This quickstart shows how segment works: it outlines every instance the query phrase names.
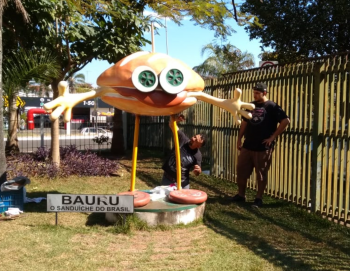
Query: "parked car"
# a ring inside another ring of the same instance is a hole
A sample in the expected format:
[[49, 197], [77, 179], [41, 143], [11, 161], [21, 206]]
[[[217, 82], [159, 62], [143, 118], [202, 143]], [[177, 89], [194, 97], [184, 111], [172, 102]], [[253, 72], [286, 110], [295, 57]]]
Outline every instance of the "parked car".
[[99, 135], [111, 136], [111, 133], [105, 130], [106, 129], [91, 127], [87, 127], [83, 128], [81, 131], [80, 130], [81, 134], [86, 135], [96, 135], [101, 136]]

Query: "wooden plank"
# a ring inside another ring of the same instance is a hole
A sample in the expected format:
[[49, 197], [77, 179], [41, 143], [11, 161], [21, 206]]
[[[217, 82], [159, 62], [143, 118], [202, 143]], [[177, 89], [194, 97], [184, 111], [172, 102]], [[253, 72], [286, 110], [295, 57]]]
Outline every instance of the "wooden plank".
[[347, 141], [347, 152], [346, 167], [345, 186], [345, 206], [344, 206], [345, 222], [347, 222], [350, 226], [350, 152], [349, 148], [350, 144], [350, 139], [348, 136]]
[[322, 123], [320, 123], [319, 117], [323, 115], [324, 94], [322, 96], [323, 88], [323, 84], [321, 80], [321, 67], [322, 67], [319, 63], [315, 63], [314, 76], [314, 95], [315, 99], [314, 104], [315, 104], [314, 115], [314, 119], [312, 131], [313, 131], [312, 136], [313, 145], [312, 156], [312, 184], [311, 207], [311, 211], [315, 212], [320, 210], [320, 203], [321, 181], [322, 155], [322, 150], [320, 142], [320, 136], [323, 132], [323, 128]]

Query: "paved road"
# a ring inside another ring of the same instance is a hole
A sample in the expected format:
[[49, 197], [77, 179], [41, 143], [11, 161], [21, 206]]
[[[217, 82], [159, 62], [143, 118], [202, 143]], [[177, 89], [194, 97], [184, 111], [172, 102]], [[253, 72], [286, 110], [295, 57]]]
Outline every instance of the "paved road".
[[[40, 129], [36, 129], [29, 131], [28, 130], [20, 131], [18, 134], [18, 139], [19, 147], [21, 152], [31, 152], [35, 151], [40, 147], [51, 148], [51, 141], [50, 128], [45, 128], [43, 138], [40, 133]], [[60, 138], [59, 142], [60, 146], [76, 145], [78, 149], [83, 150], [88, 149], [95, 150], [100, 149], [97, 143], [93, 142], [93, 138], [98, 135], [82, 135], [77, 131], [72, 131], [70, 135], [65, 135], [64, 130], [60, 130]], [[100, 148], [104, 149], [111, 147], [105, 143], [100, 146]], [[108, 134], [109, 138], [109, 142], [111, 142], [112, 134]]]

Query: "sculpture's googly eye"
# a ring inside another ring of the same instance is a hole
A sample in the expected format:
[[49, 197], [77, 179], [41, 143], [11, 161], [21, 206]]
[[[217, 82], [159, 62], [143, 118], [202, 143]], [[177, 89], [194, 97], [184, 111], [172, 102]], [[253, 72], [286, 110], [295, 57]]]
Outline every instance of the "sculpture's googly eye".
[[159, 79], [160, 84], [165, 91], [170, 94], [176, 94], [184, 90], [187, 85], [189, 77], [187, 73], [182, 70], [181, 68], [174, 66], [170, 66], [166, 68], [161, 72]]
[[152, 68], [145, 66], [139, 66], [133, 71], [132, 78], [133, 85], [140, 91], [143, 92], [150, 92], [154, 90], [158, 85], [158, 78], [155, 72]]

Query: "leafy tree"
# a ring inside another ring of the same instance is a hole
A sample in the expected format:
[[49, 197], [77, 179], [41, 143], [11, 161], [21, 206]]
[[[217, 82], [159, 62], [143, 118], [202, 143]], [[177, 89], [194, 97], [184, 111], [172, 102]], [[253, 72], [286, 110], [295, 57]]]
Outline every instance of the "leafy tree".
[[93, 84], [86, 83], [82, 83], [80, 84], [75, 88], [75, 92], [78, 93], [83, 93], [88, 92], [94, 89], [95, 88], [91, 85]]
[[42, 82], [47, 82], [59, 75], [59, 66], [55, 59], [48, 52], [40, 52], [40, 53], [22, 50], [20, 50], [5, 59], [3, 63], [3, 92], [8, 98], [9, 104], [8, 108], [9, 116], [9, 127], [7, 140], [5, 149], [7, 153], [15, 153], [19, 152], [18, 141], [17, 137], [18, 119], [19, 112], [16, 103], [18, 93], [21, 89], [25, 88], [29, 81], [32, 79]]
[[216, 37], [220, 37], [225, 39], [233, 33], [235, 32], [231, 25], [228, 23], [228, 19], [234, 19], [239, 23], [245, 22], [246, 23], [250, 23], [251, 16], [246, 17], [245, 15], [236, 10], [235, 0], [226, 1], [228, 0], [212, 0], [208, 1], [198, 0], [154, 0], [145, 0], [141, 1], [129, 0], [123, 0], [121, 1], [128, 4], [136, 2], [142, 2], [159, 15], [163, 17], [166, 17], [181, 26], [181, 22], [184, 18], [188, 18], [195, 23], [194, 24], [214, 31]]
[[[19, 45], [26, 48], [45, 50], [52, 52], [59, 62], [61, 73], [50, 82], [54, 92], [54, 97], [58, 96], [58, 82], [67, 79], [77, 72], [94, 59], [102, 59], [114, 63], [123, 57], [136, 51], [147, 42], [142, 36], [144, 30], [148, 28], [147, 20], [142, 15], [144, 4], [136, 2], [126, 5], [119, 1], [79, 1], [85, 5], [73, 5], [69, 2], [54, 0], [50, 1], [42, 0], [26, 0], [23, 5], [29, 12], [31, 23], [30, 27], [19, 23], [14, 7], [9, 7], [5, 14], [7, 23], [4, 29], [6, 54]], [[59, 165], [59, 161], [58, 121], [53, 121], [52, 126], [52, 156], [53, 162]]]
[[[3, 118], [4, 114], [3, 107], [3, 101], [1, 96], [0, 103], [0, 183], [6, 181], [6, 169], [7, 165], [6, 160], [4, 144], [3, 145], [4, 139]], [[3, 35], [1, 30], [0, 32], [0, 94], [2, 97], [3, 93], [2, 87], [3, 83], [2, 74], [3, 50]], [[14, 0], [12, 1], [16, 8], [16, 10], [24, 17], [19, 19], [22, 24], [23, 22], [23, 18], [26, 23], [28, 20], [28, 15], [22, 4], [20, 0]], [[8, 3], [8, 1], [6, 0], [0, 0], [0, 30], [4, 29], [3, 28], [3, 20], [4, 10]]]
[[23, 92], [28, 93], [33, 93], [41, 96], [42, 97], [49, 97], [52, 90], [51, 85], [49, 85], [46, 83], [29, 81], [29, 84], [23, 89]]
[[247, 52], [243, 52], [234, 46], [229, 43], [224, 45], [219, 45], [211, 43], [206, 45], [202, 49], [202, 56], [208, 52], [209, 56], [203, 63], [193, 68], [197, 72], [204, 77], [217, 77], [225, 73], [234, 72], [240, 70], [248, 69], [254, 67], [254, 58], [252, 54]]
[[278, 57], [279, 57], [278, 53], [269, 51], [263, 51], [258, 57], [263, 61], [276, 61], [274, 60], [278, 61]]
[[[141, 34], [148, 28], [148, 18], [144, 18], [143, 11], [147, 5], [160, 15], [169, 17], [178, 23], [186, 16], [190, 16], [195, 23], [213, 30], [220, 36], [224, 38], [234, 30], [226, 23], [226, 19], [235, 17], [235, 6], [229, 1], [204, 1], [200, 0], [186, 1], [175, 0], [157, 1], [146, 0], [138, 1], [134, 0], [106, 1], [100, 0], [94, 1], [28, 0], [24, 2], [25, 8], [30, 12], [31, 26], [27, 27], [20, 22], [13, 6], [5, 13], [6, 19], [6, 24], [3, 29], [5, 38], [4, 48], [6, 48], [6, 54], [19, 46], [30, 49], [44, 49], [54, 53], [61, 67], [61, 75], [51, 81], [55, 98], [58, 94], [57, 86], [59, 81], [69, 78], [93, 59], [102, 59], [114, 63], [126, 55], [136, 51], [147, 42]], [[59, 165], [58, 128], [58, 121], [54, 121], [52, 125], [52, 160]]]
[[348, 50], [350, 45], [350, 30], [348, 20], [350, 16], [350, 1], [346, 0], [336, 0], [332, 1], [322, 0], [305, 0], [301, 1], [289, 0], [265, 0], [261, 2], [256, 0], [247, 0], [240, 6], [240, 11], [247, 15], [255, 15], [262, 26], [261, 28], [251, 24], [244, 27], [249, 33], [251, 39], [260, 39], [264, 47], [270, 46], [277, 54], [277, 58], [282, 64], [288, 62], [310, 57], [316, 57]]

